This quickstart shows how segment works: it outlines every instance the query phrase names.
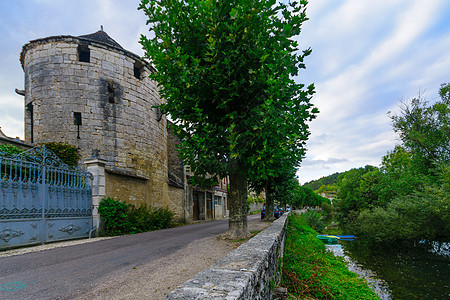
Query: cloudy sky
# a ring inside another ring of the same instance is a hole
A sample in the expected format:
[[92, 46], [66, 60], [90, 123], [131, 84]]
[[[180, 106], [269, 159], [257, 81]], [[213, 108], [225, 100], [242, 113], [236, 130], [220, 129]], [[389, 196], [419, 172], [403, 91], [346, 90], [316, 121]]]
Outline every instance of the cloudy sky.
[[[307, 12], [310, 20], [304, 24], [299, 40], [302, 48], [312, 47], [313, 52], [306, 61], [307, 69], [301, 72], [298, 80], [306, 84], [315, 83], [316, 93], [313, 102], [321, 112], [316, 120], [312, 122], [307, 156], [298, 172], [299, 180], [303, 182], [368, 164], [379, 165], [381, 157], [394, 147], [397, 140], [392, 131], [387, 112], [397, 110], [398, 101], [409, 99], [421, 92], [432, 102], [438, 99], [438, 90], [441, 83], [450, 81], [450, 0], [310, 0]], [[7, 136], [23, 137], [23, 97], [14, 94], [14, 88], [23, 89], [23, 72], [20, 65], [19, 57], [22, 46], [31, 40], [54, 35], [82, 35], [96, 32], [102, 24], [106, 32], [125, 48], [139, 55], [144, 55], [138, 42], [140, 34], [148, 32], [145, 16], [137, 8], [139, 0], [84, 0], [74, 1], [52, 0], [8, 0], [0, 2], [0, 34], [2, 41], [0, 45], [0, 128]]]

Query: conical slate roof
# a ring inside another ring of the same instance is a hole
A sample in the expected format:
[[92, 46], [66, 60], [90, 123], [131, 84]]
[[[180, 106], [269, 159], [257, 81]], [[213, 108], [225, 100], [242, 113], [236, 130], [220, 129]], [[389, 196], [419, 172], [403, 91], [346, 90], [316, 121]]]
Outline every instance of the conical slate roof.
[[100, 30], [95, 33], [86, 35], [83, 35], [79, 36], [79, 37], [98, 42], [110, 45], [118, 48], [123, 49], [123, 47], [113, 39], [105, 32], [102, 30]]

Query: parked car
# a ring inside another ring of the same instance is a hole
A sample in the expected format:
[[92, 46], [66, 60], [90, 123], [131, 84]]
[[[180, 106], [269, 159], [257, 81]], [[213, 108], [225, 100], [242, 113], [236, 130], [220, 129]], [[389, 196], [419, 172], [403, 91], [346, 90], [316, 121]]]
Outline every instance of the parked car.
[[[283, 213], [283, 212], [282, 208], [277, 206], [278, 205], [274, 205], [274, 216], [276, 219], [280, 217]], [[261, 219], [264, 219], [265, 217], [265, 206], [264, 206], [261, 212]]]

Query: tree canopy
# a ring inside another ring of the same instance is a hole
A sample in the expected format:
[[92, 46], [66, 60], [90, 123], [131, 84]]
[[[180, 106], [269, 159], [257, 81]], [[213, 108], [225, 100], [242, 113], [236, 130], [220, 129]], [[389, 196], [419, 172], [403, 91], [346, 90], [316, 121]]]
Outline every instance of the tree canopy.
[[253, 180], [278, 175], [276, 169], [284, 166], [283, 159], [290, 158], [289, 166], [294, 167], [304, 154], [304, 143], [308, 134], [306, 123], [318, 112], [309, 102], [314, 91], [314, 85], [305, 86], [292, 80], [299, 70], [305, 68], [304, 59], [312, 50], [299, 51], [295, 38], [300, 32], [302, 23], [307, 20], [305, 12], [307, 1], [290, 2], [286, 4], [271, 0], [235, 0], [231, 1], [213, 0], [204, 1], [198, 0], [143, 0], [139, 8], [147, 15], [150, 28], [150, 37], [140, 37], [146, 54], [158, 71], [150, 75], [159, 85], [160, 94], [167, 101], [162, 107], [163, 112], [168, 113], [174, 121], [174, 131], [182, 140], [180, 156], [194, 171], [197, 182], [208, 185], [206, 174], [230, 176], [230, 220], [229, 231], [231, 236], [246, 235], [246, 212], [247, 184], [249, 177]]
[[397, 116], [390, 114], [394, 131], [398, 133], [401, 143], [383, 157], [380, 168], [370, 167], [355, 169], [345, 172], [339, 175], [337, 186], [339, 199], [338, 204], [339, 211], [344, 221], [351, 225], [353, 234], [370, 237], [371, 241], [387, 243], [412, 242], [423, 240], [446, 242], [450, 241], [450, 188], [450, 84], [442, 84], [440, 91], [441, 99], [432, 104], [428, 103], [422, 96], [400, 103], [400, 112]]

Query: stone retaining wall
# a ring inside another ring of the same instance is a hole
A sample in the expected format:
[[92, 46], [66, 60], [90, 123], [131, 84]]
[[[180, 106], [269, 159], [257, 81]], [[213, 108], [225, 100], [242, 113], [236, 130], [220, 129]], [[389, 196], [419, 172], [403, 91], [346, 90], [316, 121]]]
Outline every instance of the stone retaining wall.
[[271, 283], [277, 284], [280, 279], [280, 266], [279, 261], [283, 254], [285, 238], [285, 227], [288, 213], [286, 213], [272, 224], [266, 229], [250, 240], [233, 251], [228, 255], [217, 262], [209, 269], [198, 274], [170, 293], [165, 299], [260, 299], [272, 299], [272, 291], [270, 287]]

